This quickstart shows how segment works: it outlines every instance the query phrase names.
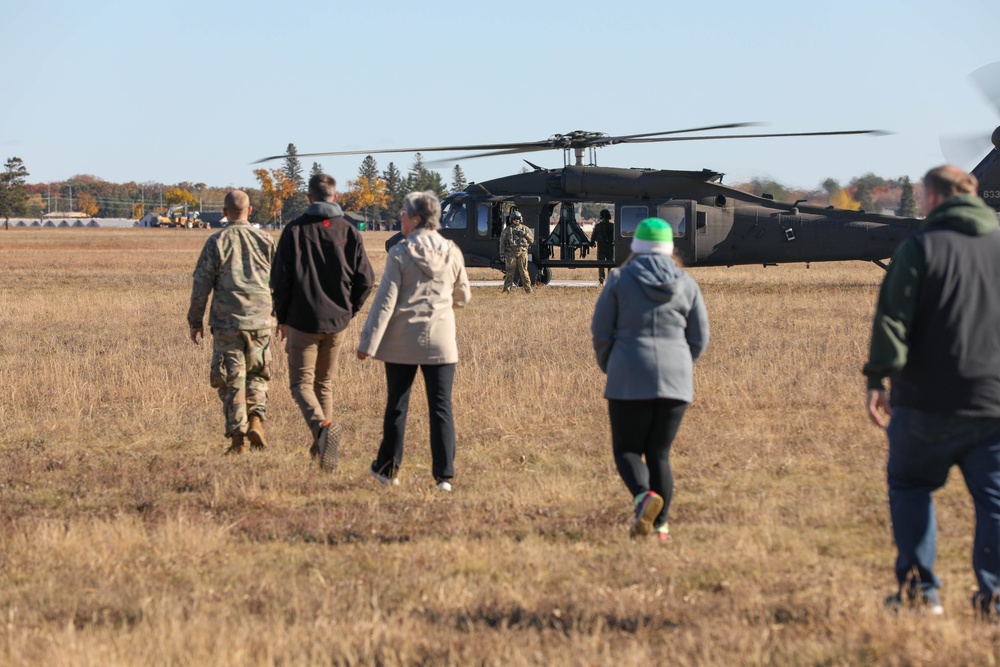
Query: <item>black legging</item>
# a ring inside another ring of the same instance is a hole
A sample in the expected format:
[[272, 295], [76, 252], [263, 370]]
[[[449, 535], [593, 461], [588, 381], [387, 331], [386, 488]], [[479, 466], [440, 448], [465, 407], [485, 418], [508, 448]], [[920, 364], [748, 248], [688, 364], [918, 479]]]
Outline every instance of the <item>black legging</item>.
[[622, 479], [634, 497], [649, 490], [654, 491], [663, 497], [664, 507], [653, 524], [659, 526], [666, 523], [673, 492], [674, 480], [669, 460], [670, 449], [681, 422], [688, 403], [671, 399], [625, 400], [608, 399], [608, 404], [614, 455], [617, 468]]
[[[418, 365], [424, 377], [429, 411], [432, 469], [433, 476], [439, 481], [454, 478], [455, 432], [452, 410], [452, 390], [457, 364], [426, 365], [422, 364]], [[403, 459], [405, 429], [411, 388], [418, 369], [417, 365], [399, 364], [386, 362], [387, 400], [383, 425], [383, 437], [374, 467], [381, 474], [394, 477]]]

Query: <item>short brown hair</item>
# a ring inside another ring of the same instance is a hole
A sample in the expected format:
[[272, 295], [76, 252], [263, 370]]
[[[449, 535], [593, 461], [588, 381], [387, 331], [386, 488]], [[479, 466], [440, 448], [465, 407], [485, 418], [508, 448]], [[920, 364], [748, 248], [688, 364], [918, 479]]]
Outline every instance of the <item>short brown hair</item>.
[[323, 173], [319, 173], [311, 176], [308, 185], [308, 194], [314, 201], [333, 202], [336, 194], [336, 182], [333, 177]]
[[412, 192], [407, 194], [404, 199], [404, 211], [411, 217], [420, 216], [421, 222], [416, 226], [430, 230], [436, 230], [440, 228], [441, 207], [437, 195], [432, 191], [424, 191], [422, 192]]
[[241, 190], [232, 190], [226, 193], [224, 200], [224, 207], [228, 212], [242, 216], [246, 214], [250, 206], [250, 201], [247, 193]]
[[978, 190], [978, 181], [976, 177], [952, 165], [943, 165], [927, 172], [923, 179], [924, 188], [946, 199], [959, 195], [968, 194], [976, 194]]

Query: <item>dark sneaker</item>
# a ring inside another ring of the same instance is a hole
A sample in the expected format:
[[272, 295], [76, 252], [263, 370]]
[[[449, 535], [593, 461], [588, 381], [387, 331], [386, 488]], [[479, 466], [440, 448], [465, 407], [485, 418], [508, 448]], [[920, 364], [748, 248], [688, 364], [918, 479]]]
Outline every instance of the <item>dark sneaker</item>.
[[1000, 618], [1000, 601], [998, 601], [991, 596], [986, 595], [981, 592], [977, 592], [972, 597], [971, 602], [974, 610], [982, 620], [996, 623]]
[[939, 616], [944, 614], [944, 609], [940, 602], [936, 589], [930, 588], [924, 590], [910, 589], [887, 596], [884, 601], [884, 608], [891, 613], [918, 616]]
[[653, 530], [653, 522], [659, 514], [663, 507], [664, 503], [663, 498], [653, 491], [647, 491], [635, 505], [635, 516], [630, 533], [631, 537], [646, 536], [651, 534]]
[[399, 480], [396, 476], [391, 477], [383, 474], [376, 469], [376, 461], [373, 461], [369, 471], [374, 478], [382, 484], [392, 486], [399, 486]]
[[319, 465], [322, 470], [329, 471], [335, 471], [338, 465], [339, 459], [339, 444], [342, 432], [342, 425], [338, 422], [333, 422], [327, 421], [322, 424], [315, 443], [316, 455], [319, 459]]

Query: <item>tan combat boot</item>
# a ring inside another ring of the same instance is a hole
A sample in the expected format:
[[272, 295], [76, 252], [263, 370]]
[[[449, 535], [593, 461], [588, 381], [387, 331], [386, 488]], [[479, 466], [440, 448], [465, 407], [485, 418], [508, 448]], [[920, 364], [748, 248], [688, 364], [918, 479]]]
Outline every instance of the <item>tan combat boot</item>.
[[247, 437], [249, 439], [251, 449], [259, 450], [265, 448], [267, 444], [265, 434], [263, 428], [263, 419], [256, 413], [252, 413], [249, 418], [249, 423]]
[[242, 454], [246, 452], [246, 446], [244, 441], [245, 437], [243, 433], [236, 433], [231, 436], [231, 445], [225, 452], [226, 455]]

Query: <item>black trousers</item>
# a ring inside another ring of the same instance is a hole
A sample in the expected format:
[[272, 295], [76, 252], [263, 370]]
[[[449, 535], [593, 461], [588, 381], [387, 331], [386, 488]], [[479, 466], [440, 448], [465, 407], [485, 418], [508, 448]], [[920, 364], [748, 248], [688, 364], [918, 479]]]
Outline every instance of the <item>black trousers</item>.
[[423, 365], [396, 364], [386, 362], [385, 367], [388, 393], [383, 425], [383, 437], [374, 466], [381, 474], [394, 477], [401, 465], [404, 451], [404, 437], [411, 389], [419, 366], [424, 378], [428, 403], [433, 477], [438, 480], [446, 480], [454, 477], [455, 432], [452, 408], [452, 391], [457, 364]]
[[669, 459], [670, 449], [688, 404], [683, 401], [669, 399], [627, 400], [608, 399], [609, 413], [615, 462], [620, 475], [633, 497], [650, 490], [654, 491], [663, 497], [665, 506], [653, 524], [659, 526], [666, 522], [673, 493], [674, 479]]

